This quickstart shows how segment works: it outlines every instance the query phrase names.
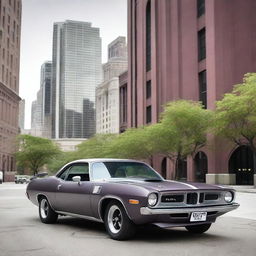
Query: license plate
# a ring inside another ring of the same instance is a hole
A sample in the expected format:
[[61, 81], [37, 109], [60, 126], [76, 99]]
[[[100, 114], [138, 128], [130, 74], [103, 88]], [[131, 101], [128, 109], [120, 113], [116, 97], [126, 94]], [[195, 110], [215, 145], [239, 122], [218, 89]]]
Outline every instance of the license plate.
[[190, 221], [193, 222], [206, 221], [207, 216], [207, 212], [192, 212], [191, 214]]

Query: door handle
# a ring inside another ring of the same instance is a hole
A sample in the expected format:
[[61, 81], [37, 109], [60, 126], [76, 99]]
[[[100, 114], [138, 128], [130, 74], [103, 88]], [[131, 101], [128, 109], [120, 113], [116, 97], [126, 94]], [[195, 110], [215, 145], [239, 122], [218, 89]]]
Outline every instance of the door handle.
[[57, 190], [61, 190], [60, 189], [62, 185], [58, 185], [57, 188]]

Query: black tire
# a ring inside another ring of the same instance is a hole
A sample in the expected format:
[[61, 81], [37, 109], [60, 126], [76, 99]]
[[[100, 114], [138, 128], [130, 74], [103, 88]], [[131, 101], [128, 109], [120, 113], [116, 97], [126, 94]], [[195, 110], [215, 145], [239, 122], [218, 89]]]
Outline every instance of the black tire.
[[40, 219], [43, 223], [47, 224], [51, 224], [56, 222], [58, 217], [58, 215], [51, 207], [46, 197], [42, 197], [39, 202], [39, 213]]
[[131, 221], [121, 203], [117, 201], [111, 201], [108, 205], [106, 209], [104, 217], [104, 221], [105, 227], [110, 237], [115, 240], [125, 240], [130, 238], [134, 236], [136, 232], [136, 228], [135, 224]]
[[209, 224], [203, 224], [197, 225], [187, 226], [185, 227], [188, 231], [192, 233], [201, 234], [205, 232], [211, 227], [211, 223]]

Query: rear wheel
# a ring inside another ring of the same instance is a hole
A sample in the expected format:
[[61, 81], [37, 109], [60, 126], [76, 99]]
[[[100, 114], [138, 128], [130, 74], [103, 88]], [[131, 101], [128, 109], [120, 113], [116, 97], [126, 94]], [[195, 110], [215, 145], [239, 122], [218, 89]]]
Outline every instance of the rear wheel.
[[51, 207], [48, 201], [45, 197], [42, 197], [39, 202], [39, 215], [42, 222], [48, 224], [55, 223], [57, 221], [58, 215]]
[[189, 232], [194, 233], [201, 234], [205, 232], [211, 227], [211, 223], [209, 224], [203, 224], [197, 225], [187, 226], [185, 227]]
[[115, 201], [111, 201], [108, 205], [106, 210], [105, 212], [104, 221], [106, 229], [111, 238], [115, 240], [123, 240], [131, 238], [131, 237], [135, 234], [136, 230], [135, 224], [129, 219], [123, 206], [119, 202]]

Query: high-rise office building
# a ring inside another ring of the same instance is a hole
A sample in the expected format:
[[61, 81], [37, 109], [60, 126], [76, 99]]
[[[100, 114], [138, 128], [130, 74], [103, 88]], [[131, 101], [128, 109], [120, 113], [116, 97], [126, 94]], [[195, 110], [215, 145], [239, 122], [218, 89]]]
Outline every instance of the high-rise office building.
[[41, 87], [37, 93], [37, 98], [36, 100], [32, 102], [31, 109], [31, 135], [41, 137], [43, 136], [43, 121], [42, 123], [43, 117], [43, 113], [42, 109], [43, 105], [42, 103], [43, 95], [43, 91]]
[[40, 88], [38, 92], [37, 93], [37, 98], [36, 100], [32, 102], [31, 113], [31, 134], [35, 136], [45, 137], [47, 138], [51, 138], [51, 82], [52, 66], [51, 61], [46, 61], [41, 65]]
[[[121, 124], [123, 131], [125, 126], [130, 127], [137, 127], [157, 122], [166, 103], [173, 100], [182, 99], [201, 101], [206, 109], [215, 109], [215, 101], [221, 99], [224, 93], [230, 92], [234, 85], [242, 82], [244, 74], [250, 72], [256, 72], [256, 46], [254, 38], [256, 38], [256, 18], [255, 14], [256, 6], [256, 1], [252, 0], [244, 1], [240, 0], [228, 1], [216, 0], [212, 1], [198, 0], [128, 0], [128, 84], [123, 84], [120, 97], [126, 101], [121, 104], [121, 112], [125, 114]], [[216, 137], [208, 140], [209, 147], [204, 147], [192, 157], [189, 157], [179, 165], [178, 177], [183, 180], [227, 184], [252, 185], [254, 181], [254, 173], [256, 182], [256, 167], [253, 162], [253, 151], [246, 145], [238, 147], [234, 144], [229, 144]], [[153, 164], [156, 169], [169, 179], [174, 177], [175, 164], [162, 155], [154, 159]]]
[[127, 49], [126, 38], [120, 36], [108, 45], [108, 62], [103, 65], [104, 78], [102, 83], [96, 87], [96, 133], [119, 133], [119, 80], [118, 76], [126, 70], [127, 70]]
[[68, 21], [54, 23], [53, 39], [52, 78], [52, 138], [87, 138], [91, 136], [95, 133], [95, 86], [100, 83], [102, 78], [101, 57], [101, 39], [99, 33], [99, 28], [92, 27], [91, 23], [85, 22], [66, 20]]
[[0, 171], [3, 171], [4, 175], [4, 181], [9, 181], [14, 180], [14, 174], [16, 170], [14, 155], [13, 155], [16, 150], [15, 138], [19, 131], [18, 127], [19, 103], [20, 98], [19, 95], [19, 70], [20, 48], [20, 37], [21, 15], [21, 11], [22, 7], [21, 0], [14, 1], [0, 1]]
[[42, 136], [47, 138], [51, 138], [51, 88], [52, 68], [52, 63], [51, 61], [47, 61], [41, 65], [41, 80], [40, 82], [43, 93], [42, 91]]

